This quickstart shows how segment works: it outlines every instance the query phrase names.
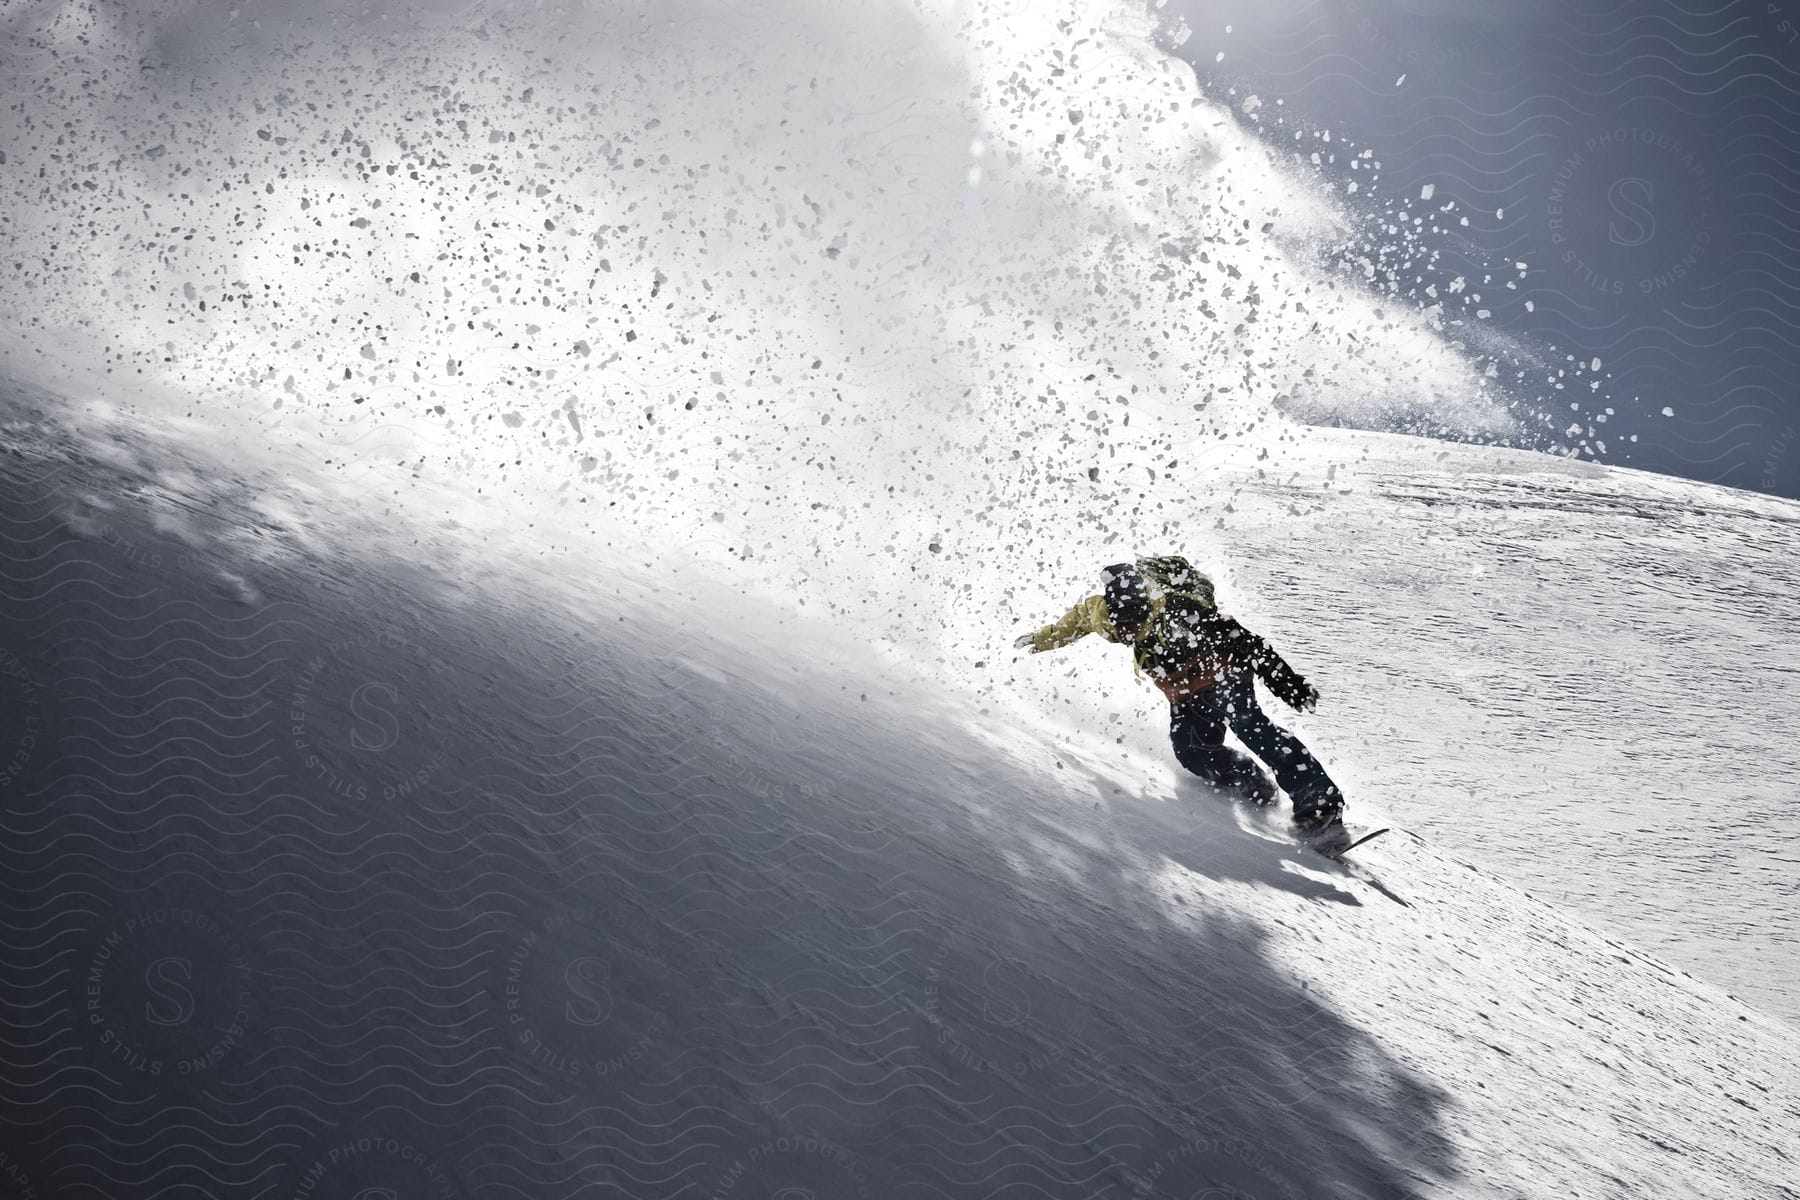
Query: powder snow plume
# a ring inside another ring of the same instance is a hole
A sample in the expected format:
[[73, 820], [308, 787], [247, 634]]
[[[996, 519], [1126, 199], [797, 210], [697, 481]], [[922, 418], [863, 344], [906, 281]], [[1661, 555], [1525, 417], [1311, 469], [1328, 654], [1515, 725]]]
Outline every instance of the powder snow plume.
[[1131, 549], [1179, 548], [1208, 561], [1210, 531], [1190, 522], [1225, 462], [1261, 461], [1273, 476], [1302, 428], [1276, 411], [1284, 399], [1312, 414], [1418, 410], [1463, 433], [1505, 429], [1508, 417], [1476, 365], [1430, 325], [1318, 265], [1340, 221], [1328, 197], [1198, 93], [1191, 69], [1154, 48], [1152, 15], [1129, 4], [760, 4], [683, 0], [652, 5], [379, 5], [293, 13], [276, 4], [20, 4], [5, 16], [5, 307], [10, 371], [60, 381], [119, 442], [155, 423], [252, 459], [320, 463], [309, 486], [402, 505], [437, 481], [480, 499], [455, 515], [513, 537], [584, 544], [598, 567], [627, 545], [663, 564], [703, 563], [921, 655], [979, 655], [1012, 598], [1031, 615]]

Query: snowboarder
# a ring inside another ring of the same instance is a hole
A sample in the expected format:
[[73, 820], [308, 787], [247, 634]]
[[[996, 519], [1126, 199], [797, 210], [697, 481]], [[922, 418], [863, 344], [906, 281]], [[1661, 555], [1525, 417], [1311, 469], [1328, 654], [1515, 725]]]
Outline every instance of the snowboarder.
[[[1105, 567], [1101, 594], [1087, 597], [1054, 623], [1018, 638], [1014, 645], [1035, 654], [1057, 649], [1091, 633], [1132, 648], [1137, 674], [1147, 674], [1170, 700], [1172, 747], [1181, 766], [1217, 787], [1234, 791], [1263, 806], [1274, 802], [1277, 784], [1290, 798], [1296, 832], [1313, 844], [1349, 840], [1342, 826], [1343, 794], [1298, 738], [1269, 720], [1257, 703], [1253, 680], [1259, 676], [1273, 694], [1298, 711], [1313, 709], [1320, 694], [1263, 640], [1217, 608], [1212, 582], [1179, 556], [1159, 556]], [[1227, 728], [1276, 774], [1273, 782], [1252, 758], [1223, 745]]]

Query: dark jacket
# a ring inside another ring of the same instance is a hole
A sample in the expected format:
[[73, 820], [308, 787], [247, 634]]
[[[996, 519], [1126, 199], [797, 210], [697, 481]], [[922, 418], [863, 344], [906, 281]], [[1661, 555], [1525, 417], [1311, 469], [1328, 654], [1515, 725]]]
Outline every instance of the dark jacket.
[[[1137, 671], [1150, 677], [1173, 705], [1206, 692], [1236, 671], [1253, 671], [1279, 699], [1297, 709], [1308, 709], [1317, 701], [1317, 691], [1263, 640], [1228, 615], [1177, 599], [1174, 603], [1153, 595], [1150, 618], [1130, 643]], [[1102, 595], [1086, 597], [1061, 618], [1030, 635], [1030, 652], [1039, 653], [1066, 646], [1091, 633], [1115, 643], [1126, 643], [1112, 625]]]

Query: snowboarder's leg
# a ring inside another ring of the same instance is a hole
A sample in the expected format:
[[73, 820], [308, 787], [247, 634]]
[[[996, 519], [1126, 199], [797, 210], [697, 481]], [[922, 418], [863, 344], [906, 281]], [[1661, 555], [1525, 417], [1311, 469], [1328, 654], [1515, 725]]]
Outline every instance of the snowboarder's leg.
[[1223, 744], [1228, 721], [1225, 712], [1207, 697], [1195, 697], [1171, 709], [1171, 740], [1177, 759], [1185, 769], [1216, 787], [1241, 795], [1259, 805], [1268, 805], [1274, 801], [1276, 794], [1275, 784], [1253, 759]]
[[1344, 805], [1343, 795], [1321, 765], [1294, 735], [1271, 721], [1256, 702], [1252, 674], [1239, 671], [1220, 683], [1215, 690], [1221, 692], [1230, 730], [1275, 772], [1276, 780], [1293, 802], [1295, 823], [1303, 827], [1326, 824], [1340, 815]]

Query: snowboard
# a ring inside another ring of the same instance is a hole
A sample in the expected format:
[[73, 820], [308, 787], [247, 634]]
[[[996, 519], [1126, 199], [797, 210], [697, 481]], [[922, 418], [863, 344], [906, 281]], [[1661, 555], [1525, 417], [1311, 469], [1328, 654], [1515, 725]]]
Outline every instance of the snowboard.
[[1308, 848], [1334, 861], [1341, 861], [1353, 850], [1390, 831], [1390, 827], [1383, 827], [1362, 835], [1343, 847], [1332, 849], [1324, 846], [1308, 844]]

